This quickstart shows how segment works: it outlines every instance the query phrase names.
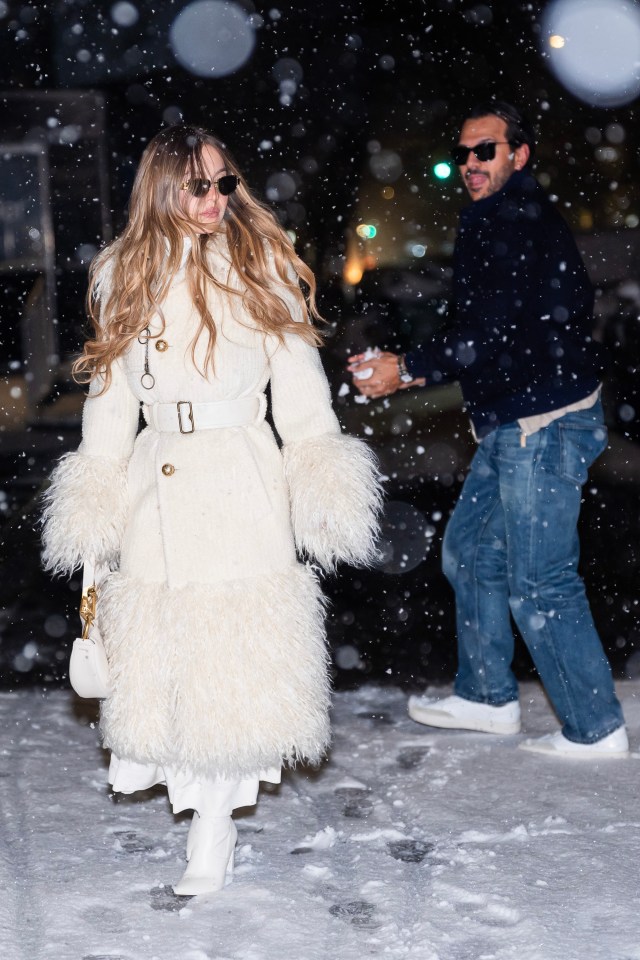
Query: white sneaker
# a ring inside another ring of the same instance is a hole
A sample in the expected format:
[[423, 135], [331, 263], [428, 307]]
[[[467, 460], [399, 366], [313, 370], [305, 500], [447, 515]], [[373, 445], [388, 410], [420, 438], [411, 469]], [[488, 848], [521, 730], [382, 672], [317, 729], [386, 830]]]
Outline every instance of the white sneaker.
[[625, 727], [621, 726], [608, 735], [596, 742], [587, 744], [574, 742], [568, 739], [559, 731], [555, 733], [545, 735], [539, 738], [526, 740], [518, 745], [520, 749], [549, 756], [564, 757], [589, 760], [596, 760], [604, 758], [621, 758], [629, 756], [629, 748], [628, 739]]
[[465, 699], [455, 695], [439, 700], [431, 700], [423, 696], [410, 696], [408, 704], [408, 714], [414, 720], [423, 724], [440, 728], [467, 730], [507, 735], [519, 733], [521, 728], [520, 707], [518, 700], [499, 706], [494, 706]]

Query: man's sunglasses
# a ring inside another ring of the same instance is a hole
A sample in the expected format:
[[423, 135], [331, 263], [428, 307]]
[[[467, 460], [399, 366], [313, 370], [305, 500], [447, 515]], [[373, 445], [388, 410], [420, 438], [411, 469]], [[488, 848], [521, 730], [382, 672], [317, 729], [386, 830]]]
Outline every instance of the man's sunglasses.
[[454, 147], [451, 152], [452, 159], [457, 166], [461, 166], [466, 164], [470, 153], [473, 152], [476, 158], [482, 162], [493, 160], [496, 154], [496, 146], [502, 144], [507, 144], [514, 148], [518, 145], [513, 141], [486, 141], [478, 144], [473, 147], [469, 147], [461, 145]]
[[213, 185], [221, 196], [227, 196], [233, 193], [239, 185], [239, 178], [234, 175], [226, 175], [215, 181], [202, 178], [195, 178], [183, 182], [180, 189], [189, 192], [194, 198], [202, 198], [208, 193]]

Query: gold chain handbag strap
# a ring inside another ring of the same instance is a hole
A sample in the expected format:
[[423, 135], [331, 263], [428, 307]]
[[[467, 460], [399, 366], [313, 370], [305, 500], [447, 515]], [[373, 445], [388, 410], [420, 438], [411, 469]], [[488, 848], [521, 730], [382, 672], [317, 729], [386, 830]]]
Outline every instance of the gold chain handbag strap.
[[89, 631], [96, 617], [97, 592], [95, 582], [82, 596], [79, 610], [80, 616], [84, 621], [84, 626], [82, 634], [82, 639], [86, 641], [89, 637]]

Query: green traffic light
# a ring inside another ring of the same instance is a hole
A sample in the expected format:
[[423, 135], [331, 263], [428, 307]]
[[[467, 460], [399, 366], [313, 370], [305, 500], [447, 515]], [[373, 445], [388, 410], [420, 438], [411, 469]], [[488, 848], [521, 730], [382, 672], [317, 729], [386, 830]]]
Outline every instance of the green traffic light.
[[452, 175], [452, 169], [449, 163], [443, 161], [435, 164], [433, 168], [433, 172], [436, 177], [437, 178], [442, 180], [447, 179]]

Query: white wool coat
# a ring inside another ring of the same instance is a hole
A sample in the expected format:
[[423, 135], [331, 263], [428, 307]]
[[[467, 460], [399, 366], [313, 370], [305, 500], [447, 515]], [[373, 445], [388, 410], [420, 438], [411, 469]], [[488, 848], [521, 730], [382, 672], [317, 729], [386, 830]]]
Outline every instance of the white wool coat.
[[[121, 758], [185, 769], [202, 776], [247, 777], [263, 769], [302, 759], [317, 763], [327, 746], [329, 693], [322, 593], [309, 559], [330, 570], [338, 560], [364, 565], [374, 556], [381, 488], [374, 460], [365, 443], [341, 434], [317, 350], [293, 333], [282, 342], [257, 330], [240, 299], [211, 286], [209, 306], [216, 323], [215, 373], [204, 376], [205, 336], [196, 340], [195, 363], [190, 351], [199, 325], [182, 269], [174, 279], [163, 307], [164, 330], [158, 317], [152, 321], [147, 363], [156, 383], [150, 391], [142, 386], [146, 348], [137, 341], [113, 366], [111, 386], [100, 396], [101, 381], [94, 382], [84, 406], [80, 449], [63, 457], [54, 470], [44, 509], [44, 561], [49, 570], [70, 573], [90, 557], [113, 571], [99, 585], [98, 619], [111, 667], [113, 694], [101, 704], [101, 729], [105, 745]], [[185, 401], [211, 403], [263, 396], [270, 383], [271, 415], [281, 443], [261, 415], [244, 426], [197, 429], [193, 433], [159, 432], [150, 425], [149, 404]], [[211, 265], [217, 277], [240, 288], [222, 235], [212, 244]], [[273, 285], [296, 320], [303, 321], [302, 310], [274, 275]], [[140, 405], [148, 425], [139, 431]], [[109, 290], [109, 276], [105, 271], [102, 293]]]

